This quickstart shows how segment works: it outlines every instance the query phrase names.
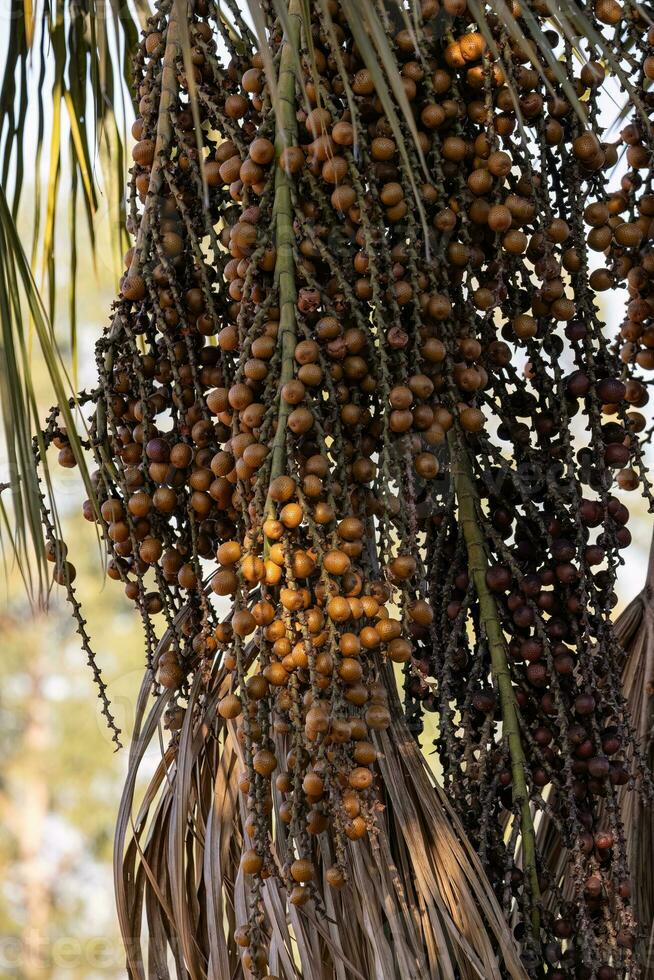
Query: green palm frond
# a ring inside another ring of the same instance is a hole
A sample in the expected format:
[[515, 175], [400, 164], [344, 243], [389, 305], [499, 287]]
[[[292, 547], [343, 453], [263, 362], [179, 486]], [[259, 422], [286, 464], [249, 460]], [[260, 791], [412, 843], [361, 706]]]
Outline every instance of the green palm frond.
[[[45, 468], [44, 475], [51, 510], [55, 510], [43, 445], [39, 435], [33, 445], [33, 433], [39, 433], [42, 425], [32, 376], [27, 323], [32, 325], [71, 449], [78, 463], [89, 496], [93, 498], [93, 489], [86, 465], [82, 443], [77, 431], [76, 402], [71, 395], [72, 387], [15, 226], [4, 193], [0, 187], [0, 385], [5, 447], [8, 461], [8, 479], [4, 489], [11, 490], [14, 530], [9, 537], [29, 592], [43, 594], [45, 583], [45, 556], [41, 523], [42, 491], [35, 467], [34, 450], [38, 452]], [[36, 569], [32, 568], [29, 558], [33, 550], [36, 554]], [[7, 529], [6, 513], [3, 508], [3, 521]]]
[[[53, 396], [66, 411], [74, 389], [68, 382], [67, 371], [76, 376], [77, 342], [77, 292], [75, 283], [80, 236], [84, 235], [94, 255], [99, 225], [109, 235], [116, 262], [126, 246], [124, 195], [126, 128], [131, 112], [127, 82], [131, 71], [131, 60], [149, 8], [140, 0], [135, 8], [116, 2], [107, 3], [94, 0], [10, 0], [8, 42], [0, 47], [0, 306], [2, 314], [0, 378], [7, 472], [1, 479], [11, 488], [13, 533], [9, 536], [7, 512], [4, 508], [5, 538], [17, 555], [30, 590], [41, 592], [45, 581], [39, 511], [39, 488], [34, 475], [32, 437], [41, 427], [32, 377], [31, 351], [35, 339], [37, 355], [47, 366]], [[56, 295], [63, 279], [68, 289], [68, 363], [64, 363], [55, 339]], [[55, 244], [60, 224], [70, 245], [62, 273], [57, 271]], [[91, 490], [71, 415], [71, 445]], [[64, 195], [61, 174], [69, 174], [69, 187]], [[34, 571], [27, 557], [32, 550], [38, 558]]]

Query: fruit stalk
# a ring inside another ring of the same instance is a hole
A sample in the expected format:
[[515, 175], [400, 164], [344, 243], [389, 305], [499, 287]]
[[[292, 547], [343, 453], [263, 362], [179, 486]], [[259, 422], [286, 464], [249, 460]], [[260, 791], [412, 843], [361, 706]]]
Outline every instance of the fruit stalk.
[[538, 939], [540, 924], [539, 903], [540, 891], [536, 862], [535, 834], [525, 775], [526, 762], [520, 732], [516, 703], [507, 656], [506, 643], [496, 602], [486, 582], [488, 560], [483, 536], [478, 520], [479, 500], [475, 489], [471, 467], [466, 448], [461, 439], [451, 430], [449, 436], [452, 476], [459, 513], [459, 519], [466, 545], [469, 569], [479, 601], [481, 627], [486, 634], [491, 660], [491, 670], [499, 691], [503, 731], [508, 745], [511, 763], [513, 802], [520, 810], [520, 818], [524, 871], [529, 880], [532, 896], [532, 926], [534, 937]]
[[163, 163], [172, 138], [171, 108], [178, 96], [178, 81], [176, 63], [181, 54], [181, 43], [178, 17], [180, 12], [178, 6], [182, 6], [182, 15], [186, 16], [187, 6], [186, 0], [173, 0], [166, 32], [166, 41], [162, 67], [161, 93], [158, 113], [154, 155], [146, 199], [128, 275], [130, 277], [139, 274], [141, 255], [149, 233], [150, 211], [161, 192], [164, 180]]
[[[297, 126], [295, 100], [295, 63], [299, 55], [301, 24], [299, 0], [291, 0], [289, 5], [287, 32], [281, 55], [278, 82], [278, 107], [275, 146], [276, 171], [273, 209], [276, 255], [274, 276], [278, 291], [280, 312], [278, 342], [281, 346], [282, 360], [278, 396], [277, 427], [272, 449], [270, 482], [285, 472], [285, 446], [287, 422], [290, 406], [282, 396], [282, 388], [294, 375], [294, 354], [297, 341], [296, 309], [297, 297], [293, 248], [294, 239], [291, 177], [282, 164], [282, 154], [286, 148], [297, 144]], [[267, 514], [275, 509], [269, 496], [266, 507]]]

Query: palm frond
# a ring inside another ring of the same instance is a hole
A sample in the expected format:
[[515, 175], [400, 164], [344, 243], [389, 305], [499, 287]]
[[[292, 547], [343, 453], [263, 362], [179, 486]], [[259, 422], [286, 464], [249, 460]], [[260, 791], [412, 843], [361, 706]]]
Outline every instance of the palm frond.
[[[334, 860], [326, 841], [314, 844], [323, 911], [290, 907], [279, 877], [269, 877], [263, 887], [264, 928], [270, 939], [270, 971], [284, 980], [321, 977], [345, 980], [378, 977], [382, 980], [461, 977], [470, 980], [526, 979], [526, 975], [500, 908], [478, 860], [404, 722], [398, 700], [392, 731], [379, 739], [386, 796], [377, 834], [368, 842], [349, 845], [347, 861], [351, 883], [336, 894], [321, 877]], [[217, 665], [207, 688], [198, 680], [191, 689], [179, 741], [167, 746], [137, 807], [137, 780], [146, 754], [156, 743], [171, 696], [166, 692], [151, 699], [149, 677], [145, 676], [137, 704], [136, 724], [115, 841], [114, 868], [120, 926], [126, 941], [128, 976], [142, 979], [156, 969], [159, 976], [168, 977], [167, 954], [183, 963], [193, 977], [251, 976], [242, 966], [233, 930], [246, 916], [251, 887], [239, 866], [248, 812], [238, 785], [246, 760], [233, 722], [226, 722], [216, 710], [218, 702], [230, 689], [229, 672]], [[280, 870], [288, 860], [289, 847], [285, 825], [276, 821], [274, 856]], [[138, 938], [144, 909], [150, 930], [146, 952]], [[170, 629], [161, 639], [153, 669], [174, 635]], [[285, 754], [290, 747], [280, 735], [278, 751]], [[178, 626], [186, 614], [182, 609], [175, 621]], [[395, 689], [391, 672], [385, 680]]]
[[[9, 486], [11, 490], [14, 516], [14, 532], [12, 536], [16, 556], [31, 593], [43, 593], [45, 560], [41, 519], [42, 493], [35, 467], [34, 451], [38, 453], [45, 468], [44, 477], [50, 486], [44, 447], [40, 437], [33, 444], [33, 433], [40, 433], [41, 423], [31, 368], [27, 322], [32, 324], [70, 447], [79, 466], [89, 497], [95, 497], [85, 460], [84, 447], [77, 431], [76, 403], [68, 375], [52, 333], [51, 327], [4, 194], [0, 186], [0, 383], [5, 444], [9, 465]], [[33, 548], [37, 556], [36, 569], [32, 569], [29, 556]], [[50, 492], [50, 506], [56, 512], [54, 497]]]
[[[40, 428], [35, 391], [31, 376], [32, 337], [36, 337], [38, 356], [47, 366], [53, 395], [67, 414], [73, 389], [67, 382], [66, 371], [77, 372], [77, 293], [75, 281], [81, 234], [95, 253], [97, 227], [101, 222], [118, 256], [125, 248], [124, 180], [128, 91], [126, 81], [138, 36], [138, 17], [144, 21], [148, 7], [140, 2], [137, 13], [126, 5], [114, 5], [108, 18], [104, 3], [34, 0], [11, 0], [9, 15], [12, 27], [0, 63], [0, 236], [3, 243], [0, 276], [0, 301], [3, 313], [1, 365], [5, 438], [13, 507], [13, 543], [31, 588], [44, 584], [43, 549], [38, 512], [39, 494], [32, 462], [32, 434]], [[67, 364], [57, 348], [54, 326], [57, 315], [57, 289], [67, 279], [68, 298]], [[70, 246], [68, 261], [60, 265], [55, 252], [60, 222]], [[71, 446], [91, 487], [70, 416]], [[62, 208], [61, 172], [71, 174], [67, 208]], [[28, 227], [31, 219], [31, 242], [26, 246], [18, 229]], [[34, 572], [26, 555], [33, 548], [38, 558]], [[34, 206], [27, 206], [29, 190]]]
[[[616, 636], [624, 650], [625, 657], [622, 666], [622, 687], [637, 742], [650, 772], [654, 770], [654, 540], [653, 536], [646, 582], [643, 589], [626, 608], [616, 622]], [[645, 980], [654, 979], [654, 884], [651, 873], [654, 856], [654, 814], [651, 804], [647, 804], [638, 794], [627, 792], [623, 786], [618, 794], [625, 831], [625, 841], [628, 860], [633, 871], [634, 903], [635, 914], [641, 928], [641, 960]]]

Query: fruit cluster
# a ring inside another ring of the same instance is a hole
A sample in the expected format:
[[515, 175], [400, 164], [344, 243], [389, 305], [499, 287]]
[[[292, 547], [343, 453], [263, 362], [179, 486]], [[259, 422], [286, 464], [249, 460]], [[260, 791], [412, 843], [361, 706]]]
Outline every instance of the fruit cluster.
[[[549, 25], [549, 5], [538, 0], [502, 15], [486, 10], [482, 31], [464, 0], [422, 0], [414, 28], [393, 8], [382, 42], [396, 61], [397, 81], [387, 83], [365, 56], [364, 40], [336, 1], [311, 6], [308, 26], [293, 9], [285, 31], [272, 15], [267, 28], [277, 82], [273, 89], [247, 23], [237, 25], [250, 47], [235, 44], [210, 0], [194, 0], [186, 48], [174, 6], [162, 2], [144, 37], [135, 73], [140, 112], [135, 125], [129, 227], [134, 236], [111, 325], [96, 346], [100, 386], [92, 439], [100, 514], [87, 502], [86, 516], [98, 519], [110, 553], [109, 576], [121, 581], [144, 620], [149, 670], [170, 697], [166, 720], [176, 739], [190, 685], [209, 682], [217, 662], [233, 674], [217, 712], [236, 726], [246, 765], [239, 784], [246, 800], [244, 872], [260, 882], [275, 872], [285, 876], [291, 904], [317, 900], [318, 835], [328, 833], [334, 859], [327, 878], [336, 889], [346, 882], [348, 845], [374, 829], [378, 733], [390, 724], [387, 664], [401, 665], [407, 720], [419, 736], [426, 712], [438, 712], [436, 744], [450, 796], [509, 915], [518, 915], [527, 963], [539, 972], [541, 939], [550, 977], [623, 977], [636, 939], [616, 789], [640, 771], [621, 693], [611, 621], [618, 553], [629, 544], [628, 511], [615, 492], [648, 485], [637, 436], [645, 427], [646, 385], [627, 369], [651, 370], [650, 244], [653, 234], [648, 37], [635, 8], [601, 0], [592, 7], [599, 28], [578, 71], [569, 35]], [[616, 144], [602, 140], [600, 101], [608, 69], [634, 98], [635, 115]], [[631, 296], [619, 351], [606, 337], [595, 296], [626, 281]], [[256, 914], [241, 937], [249, 970], [265, 972], [265, 953]], [[277, 868], [270, 841], [283, 831], [291, 842], [290, 861]], [[624, 143], [629, 170], [616, 191], [606, 187]], [[570, 855], [571, 885], [556, 870], [553, 840]], [[73, 463], [64, 432], [52, 425], [63, 465]], [[58, 577], [70, 585], [71, 570], [53, 542]], [[645, 56], [641, 68], [621, 54], [631, 42]], [[518, 21], [534, 39], [524, 47], [510, 27]]]

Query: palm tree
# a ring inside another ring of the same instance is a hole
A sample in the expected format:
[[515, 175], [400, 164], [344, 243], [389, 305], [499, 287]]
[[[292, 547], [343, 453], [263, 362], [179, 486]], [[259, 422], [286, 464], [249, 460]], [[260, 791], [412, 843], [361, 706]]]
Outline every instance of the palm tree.
[[[623, 818], [638, 812], [642, 848], [652, 789], [643, 643], [623, 649], [632, 628], [612, 623], [616, 569], [631, 538], [622, 492], [652, 493], [643, 458], [651, 351], [651, 94], [654, 40], [647, 11], [630, 2], [481, 4], [474, 0], [410, 3], [279, 0], [242, 8], [232, 0], [160, 0], [139, 36], [130, 12], [60, 5], [40, 17], [15, 0], [17, 24], [4, 64], [5, 160], [15, 160], [11, 208], [3, 191], [0, 294], [14, 518], [2, 512], [19, 557], [32, 547], [65, 589], [116, 741], [120, 739], [86, 629], [49, 484], [47, 454], [55, 444], [62, 466], [80, 465], [87, 489], [84, 511], [107, 545], [109, 577], [122, 583], [142, 619], [147, 660], [115, 841], [115, 884], [129, 976], [178, 974], [193, 977], [635, 977], [648, 974], [649, 890], [628, 865], [636, 850]], [[123, 169], [118, 105], [126, 56], [136, 112], [124, 226], [131, 239], [110, 324], [96, 344], [98, 387], [74, 398], [50, 331], [56, 264], [53, 249], [62, 106], [69, 116], [74, 202], [80, 193], [92, 229], [94, 144], [105, 145], [105, 165]], [[29, 108], [28, 57], [38, 49], [37, 65], [53, 58], [51, 162], [41, 264], [47, 303], [42, 303], [14, 223], [24, 173], [19, 140]], [[26, 311], [48, 363], [58, 403], [41, 428], [30, 386]], [[620, 329], [607, 332], [595, 296], [627, 284], [630, 299]], [[147, 746], [158, 737], [164, 746], [157, 772], [137, 802], [137, 779]], [[621, 137], [609, 139], [614, 102]]]

